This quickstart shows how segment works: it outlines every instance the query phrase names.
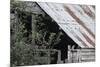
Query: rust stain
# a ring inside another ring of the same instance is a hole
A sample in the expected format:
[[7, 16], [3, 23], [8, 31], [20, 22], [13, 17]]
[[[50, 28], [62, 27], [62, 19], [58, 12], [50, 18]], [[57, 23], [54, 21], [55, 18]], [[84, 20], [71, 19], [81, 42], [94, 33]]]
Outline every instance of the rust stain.
[[94, 39], [95, 37], [95, 36], [89, 28], [87, 28], [83, 21], [80, 20], [74, 13], [71, 9], [64, 5], [65, 10], [74, 18], [77, 22], [87, 30], [90, 34], [91, 35], [92, 35]]
[[93, 19], [95, 19], [95, 14], [89, 9], [91, 8], [86, 7], [85, 9], [81, 4], [80, 6], [88, 16], [89, 16]]
[[95, 6], [92, 5], [92, 7], [95, 11]]
[[78, 36], [77, 35], [74, 31], [70, 31], [70, 32], [75, 34], [73, 34], [84, 46], [88, 48], [88, 46], [84, 41], [83, 43], [82, 39]]
[[82, 44], [88, 48], [87, 44], [86, 43], [82, 41], [82, 39], [77, 36], [75, 36]]
[[81, 33], [90, 44], [94, 47], [95, 47], [95, 44], [88, 36], [81, 32]]

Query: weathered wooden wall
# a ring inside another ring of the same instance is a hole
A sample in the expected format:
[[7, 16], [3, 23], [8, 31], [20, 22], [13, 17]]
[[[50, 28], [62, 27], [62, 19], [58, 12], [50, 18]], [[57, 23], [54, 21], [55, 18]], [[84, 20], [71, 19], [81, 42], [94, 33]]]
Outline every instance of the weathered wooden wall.
[[84, 62], [95, 61], [95, 49], [91, 49], [87, 48], [89, 49], [69, 49], [68, 52], [68, 61], [66, 62], [71, 63]]

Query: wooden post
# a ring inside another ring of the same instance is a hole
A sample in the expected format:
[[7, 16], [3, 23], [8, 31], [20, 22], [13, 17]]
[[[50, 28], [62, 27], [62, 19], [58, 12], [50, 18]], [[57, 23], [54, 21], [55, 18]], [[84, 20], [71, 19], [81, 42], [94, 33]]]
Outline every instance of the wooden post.
[[72, 62], [72, 58], [71, 47], [72, 46], [68, 45], [68, 63], [71, 63]]
[[58, 50], [58, 55], [57, 64], [62, 63], [64, 62], [62, 61], [61, 60], [61, 52], [62, 51]]

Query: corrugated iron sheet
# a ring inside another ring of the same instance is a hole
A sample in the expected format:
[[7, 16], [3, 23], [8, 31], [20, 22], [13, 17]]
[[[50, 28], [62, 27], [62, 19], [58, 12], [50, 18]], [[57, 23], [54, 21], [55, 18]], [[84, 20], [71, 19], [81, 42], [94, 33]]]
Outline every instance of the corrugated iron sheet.
[[85, 48], [95, 48], [95, 6], [91, 5], [81, 5], [71, 4], [55, 3], [39, 2], [38, 3], [38, 4], [51, 18], [55, 20], [58, 25], [64, 30], [66, 34], [70, 36], [80, 47]]

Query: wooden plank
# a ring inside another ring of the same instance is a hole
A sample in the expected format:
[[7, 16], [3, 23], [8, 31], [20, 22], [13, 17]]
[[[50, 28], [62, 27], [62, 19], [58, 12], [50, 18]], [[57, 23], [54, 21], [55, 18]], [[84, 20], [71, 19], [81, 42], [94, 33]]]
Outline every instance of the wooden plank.
[[71, 51], [71, 48], [68, 52], [68, 62], [84, 62], [91, 61], [95, 61], [95, 49], [72, 49]]

